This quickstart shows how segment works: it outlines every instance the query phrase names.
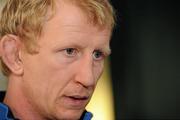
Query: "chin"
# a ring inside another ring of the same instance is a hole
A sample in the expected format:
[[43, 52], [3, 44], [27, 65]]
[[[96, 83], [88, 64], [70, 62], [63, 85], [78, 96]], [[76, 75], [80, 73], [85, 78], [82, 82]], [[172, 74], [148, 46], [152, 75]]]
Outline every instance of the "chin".
[[68, 110], [64, 111], [63, 112], [61, 111], [60, 113], [56, 113], [56, 119], [59, 120], [79, 120], [84, 111], [85, 110]]

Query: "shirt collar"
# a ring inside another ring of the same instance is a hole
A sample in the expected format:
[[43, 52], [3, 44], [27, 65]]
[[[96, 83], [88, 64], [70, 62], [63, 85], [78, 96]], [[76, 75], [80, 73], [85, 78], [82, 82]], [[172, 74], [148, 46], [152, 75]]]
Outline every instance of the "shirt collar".
[[[14, 120], [15, 119], [11, 111], [8, 106], [2, 103], [0, 103], [0, 118], [6, 120]], [[17, 120], [17, 119], [16, 118], [16, 120]]]

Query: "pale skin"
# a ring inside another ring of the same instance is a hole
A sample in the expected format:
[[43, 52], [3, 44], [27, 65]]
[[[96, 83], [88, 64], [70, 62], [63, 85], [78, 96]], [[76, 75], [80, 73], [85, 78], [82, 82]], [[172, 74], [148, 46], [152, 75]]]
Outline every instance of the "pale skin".
[[9, 80], [6, 96], [4, 102], [9, 106], [16, 117], [25, 120], [44, 120], [48, 119], [69, 120], [75, 120], [79, 119], [83, 112], [92, 95], [98, 80], [103, 71], [103, 65], [105, 57], [109, 55], [110, 53], [109, 43], [111, 34], [111, 30], [106, 27], [99, 29], [99, 27], [89, 23], [86, 15], [82, 11], [81, 9], [71, 4], [58, 0], [56, 12], [52, 19], [46, 22], [41, 36], [37, 41], [39, 46], [38, 53], [33, 55], [28, 53], [24, 50], [24, 46], [19, 37], [14, 35], [8, 35], [3, 37], [0, 44], [0, 50], [2, 58], [11, 71], [12, 72], [8, 78]]

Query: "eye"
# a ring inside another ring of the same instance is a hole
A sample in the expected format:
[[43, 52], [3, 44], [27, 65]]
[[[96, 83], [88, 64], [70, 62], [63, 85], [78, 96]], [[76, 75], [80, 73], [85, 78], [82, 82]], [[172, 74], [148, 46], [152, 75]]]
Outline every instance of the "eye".
[[93, 53], [93, 59], [96, 60], [100, 60], [104, 59], [104, 55], [105, 56], [103, 52], [99, 50], [95, 50]]
[[72, 57], [76, 55], [77, 54], [77, 50], [74, 48], [66, 48], [65, 50], [65, 54], [70, 57]]

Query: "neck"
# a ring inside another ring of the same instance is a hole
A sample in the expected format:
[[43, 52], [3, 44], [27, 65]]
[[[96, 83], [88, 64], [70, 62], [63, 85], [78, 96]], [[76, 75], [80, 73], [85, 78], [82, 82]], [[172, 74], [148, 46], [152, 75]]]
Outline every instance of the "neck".
[[42, 120], [42, 119], [33, 108], [29, 101], [27, 100], [22, 88], [23, 88], [21, 84], [22, 83], [22, 79], [20, 77], [11, 75], [9, 78], [9, 82], [7, 88], [7, 90], [4, 101], [3, 102], [10, 107], [10, 108], [12, 112], [16, 119], [17, 118], [24, 120], [28, 119], [31, 120]]

